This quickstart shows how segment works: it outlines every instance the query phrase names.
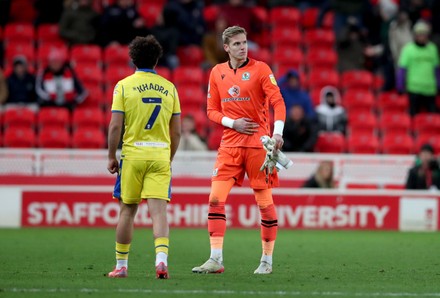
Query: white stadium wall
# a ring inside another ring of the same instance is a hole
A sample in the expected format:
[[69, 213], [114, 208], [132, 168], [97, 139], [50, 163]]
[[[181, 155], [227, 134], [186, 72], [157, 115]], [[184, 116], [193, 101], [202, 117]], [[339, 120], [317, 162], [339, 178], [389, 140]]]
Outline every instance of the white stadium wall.
[[[279, 227], [285, 229], [329, 229], [372, 230], [428, 231], [438, 231], [440, 226], [439, 205], [440, 193], [425, 191], [404, 191], [402, 187], [408, 170], [414, 160], [413, 156], [293, 154], [292, 154], [288, 154], [295, 164], [288, 171], [280, 172], [281, 186], [273, 191], [277, 209]], [[0, 154], [0, 197], [2, 201], [0, 212], [0, 227], [112, 227], [116, 226], [119, 207], [117, 201], [111, 198], [114, 177], [106, 173], [106, 151], [2, 150]], [[188, 227], [205, 228], [207, 224], [207, 202], [209, 191], [209, 179], [215, 157], [215, 152], [179, 152], [173, 165], [173, 177], [172, 200], [168, 207], [169, 220], [172, 227]], [[254, 228], [259, 226], [259, 213], [249, 187], [236, 188], [232, 190], [227, 206], [227, 223], [230, 227], [243, 228]], [[334, 160], [335, 172], [339, 187], [333, 190], [303, 189], [296, 187], [313, 173], [319, 160]], [[151, 223], [146, 204], [140, 204], [136, 226], [150, 227]]]

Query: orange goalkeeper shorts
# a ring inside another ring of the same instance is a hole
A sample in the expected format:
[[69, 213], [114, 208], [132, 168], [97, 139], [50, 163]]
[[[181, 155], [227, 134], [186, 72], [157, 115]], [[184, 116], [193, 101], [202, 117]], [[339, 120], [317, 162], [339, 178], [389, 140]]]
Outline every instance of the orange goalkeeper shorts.
[[218, 153], [212, 176], [212, 181], [225, 181], [233, 178], [235, 181], [235, 185], [240, 186], [242, 185], [245, 173], [247, 174], [252, 189], [266, 189], [279, 186], [278, 176], [276, 170], [271, 174], [267, 175], [265, 171], [260, 171], [260, 167], [264, 163], [266, 152], [263, 148], [233, 147], [220, 147]]

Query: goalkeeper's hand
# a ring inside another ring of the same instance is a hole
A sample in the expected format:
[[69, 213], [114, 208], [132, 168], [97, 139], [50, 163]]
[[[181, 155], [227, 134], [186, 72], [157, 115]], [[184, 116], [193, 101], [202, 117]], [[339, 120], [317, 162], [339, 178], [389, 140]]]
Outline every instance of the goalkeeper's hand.
[[272, 174], [277, 162], [274, 153], [276, 142], [275, 140], [267, 136], [263, 136], [265, 137], [262, 137], [263, 147], [266, 151], [266, 156], [264, 162], [260, 168], [260, 171], [267, 170], [269, 174]]

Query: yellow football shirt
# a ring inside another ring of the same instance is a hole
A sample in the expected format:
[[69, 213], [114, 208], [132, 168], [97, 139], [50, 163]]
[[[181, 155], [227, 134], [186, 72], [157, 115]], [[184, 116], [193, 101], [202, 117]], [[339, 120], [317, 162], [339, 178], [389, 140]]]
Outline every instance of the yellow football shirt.
[[138, 69], [135, 73], [118, 82], [114, 88], [112, 108], [112, 113], [124, 113], [125, 131], [123, 137], [123, 143], [121, 155], [121, 159], [134, 160], [170, 160], [170, 135], [169, 131], [171, 116], [180, 114], [180, 104], [178, 94], [174, 84], [162, 77], [156, 74], [155, 70], [147, 69]]

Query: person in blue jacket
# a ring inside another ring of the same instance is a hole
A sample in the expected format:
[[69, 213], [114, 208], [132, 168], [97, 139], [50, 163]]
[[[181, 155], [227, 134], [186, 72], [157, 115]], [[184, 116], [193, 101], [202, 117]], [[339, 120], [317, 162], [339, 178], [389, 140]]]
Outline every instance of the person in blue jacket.
[[299, 73], [295, 70], [291, 69], [282, 77], [278, 80], [278, 84], [280, 88], [281, 93], [284, 99], [287, 111], [295, 105], [300, 105], [303, 109], [307, 118], [314, 121], [316, 116], [312, 101], [307, 91], [306, 91], [301, 88], [300, 79]]

